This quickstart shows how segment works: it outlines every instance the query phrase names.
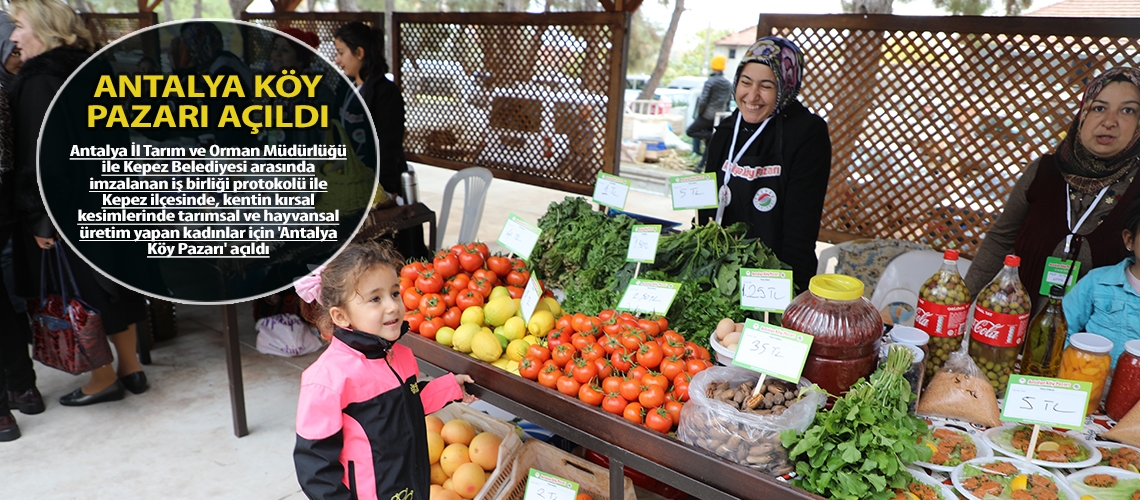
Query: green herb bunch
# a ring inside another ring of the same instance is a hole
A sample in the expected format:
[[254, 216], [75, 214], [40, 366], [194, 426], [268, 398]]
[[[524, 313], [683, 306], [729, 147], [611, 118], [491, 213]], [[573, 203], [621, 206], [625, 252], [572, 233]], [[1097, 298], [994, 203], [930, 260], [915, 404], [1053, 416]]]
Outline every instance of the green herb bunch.
[[801, 435], [794, 430], [784, 431], [781, 436], [783, 445], [789, 449], [789, 457], [797, 461], [795, 485], [810, 492], [830, 498], [846, 500], [888, 500], [894, 497], [893, 488], [906, 488], [912, 478], [905, 467], [916, 461], [929, 461], [932, 453], [930, 448], [916, 446], [916, 438], [928, 432], [926, 423], [908, 411], [908, 406], [914, 395], [903, 375], [910, 367], [913, 360], [912, 350], [891, 347], [885, 364], [868, 379], [860, 379], [846, 395], [836, 401], [832, 409], [818, 412], [812, 425]]

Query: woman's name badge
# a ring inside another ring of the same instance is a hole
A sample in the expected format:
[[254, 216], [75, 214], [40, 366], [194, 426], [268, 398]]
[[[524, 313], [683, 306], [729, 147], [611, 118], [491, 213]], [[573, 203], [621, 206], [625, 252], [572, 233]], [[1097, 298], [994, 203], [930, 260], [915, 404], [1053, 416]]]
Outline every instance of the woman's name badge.
[[[1080, 262], [1052, 257], [1048, 257], [1046, 261], [1044, 273], [1041, 282], [1041, 288], [1039, 292], [1042, 295], [1048, 295], [1051, 287], [1055, 285], [1064, 286], [1066, 294], [1071, 289], [1076, 282], [1079, 275], [1080, 266]], [[1070, 268], [1075, 266], [1075, 267], [1070, 274]], [[1068, 281], [1066, 284], [1066, 276], [1068, 276]]]

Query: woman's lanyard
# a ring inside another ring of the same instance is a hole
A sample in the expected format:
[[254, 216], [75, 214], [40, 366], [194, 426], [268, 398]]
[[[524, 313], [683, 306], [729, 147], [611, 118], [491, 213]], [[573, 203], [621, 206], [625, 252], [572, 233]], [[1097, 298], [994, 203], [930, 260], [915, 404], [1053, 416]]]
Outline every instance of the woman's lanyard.
[[1098, 194], [1092, 203], [1078, 220], [1074, 228], [1072, 220], [1071, 197], [1071, 190], [1068, 184], [1066, 184], [1066, 214], [1069, 232], [1066, 236], [1064, 250], [1066, 257], [1069, 255], [1072, 240], [1075, 233], [1080, 228], [1103, 197], [1107, 191], [1109, 186], [1104, 187]]
[[747, 141], [744, 143], [739, 152], [735, 152], [735, 148], [742, 119], [741, 115], [738, 113], [726, 161], [728, 168], [722, 168], [725, 172], [723, 183], [718, 198], [718, 205], [715, 220], [719, 226], [721, 223], [723, 214], [728, 201], [729, 191], [728, 184], [732, 176], [733, 167], [737, 165], [744, 154], [765, 128], [771, 117], [765, 119]]

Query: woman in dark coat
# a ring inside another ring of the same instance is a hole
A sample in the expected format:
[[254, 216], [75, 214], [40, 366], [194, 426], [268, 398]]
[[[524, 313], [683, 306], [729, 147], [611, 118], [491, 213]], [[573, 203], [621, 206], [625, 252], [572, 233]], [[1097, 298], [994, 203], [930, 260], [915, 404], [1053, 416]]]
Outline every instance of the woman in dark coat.
[[[14, 168], [15, 210], [29, 230], [18, 236], [25, 244], [14, 244], [16, 266], [27, 271], [39, 271], [42, 252], [35, 249], [49, 250], [57, 243], [57, 234], [40, 197], [36, 168], [38, 140], [41, 126], [52, 100], [70, 75], [89, 58], [95, 47], [91, 35], [78, 15], [60, 0], [11, 0], [10, 11], [18, 24], [10, 39], [17, 44], [24, 64], [10, 88], [9, 99], [15, 131]], [[110, 281], [69, 250], [67, 256], [82, 298], [101, 313], [104, 328], [118, 355], [118, 368], [108, 365], [93, 370], [89, 383], [61, 398], [60, 403], [66, 406], [80, 406], [122, 399], [127, 389], [138, 395], [149, 387], [137, 357], [135, 323], [146, 318], [146, 306], [143, 296]], [[39, 278], [25, 275], [17, 282], [23, 296], [40, 297]]]
[[826, 122], [803, 106], [796, 98], [801, 87], [803, 72], [803, 55], [795, 44], [781, 37], [766, 37], [760, 39], [745, 52], [736, 71], [734, 93], [738, 109], [718, 126], [709, 145], [706, 172], [716, 172], [720, 203], [717, 210], [700, 211], [700, 221], [714, 219], [724, 225], [740, 222], [749, 223], [748, 237], [759, 237], [781, 261], [792, 266], [794, 282], [800, 290], [805, 290], [817, 267], [815, 249], [831, 167], [831, 145]]

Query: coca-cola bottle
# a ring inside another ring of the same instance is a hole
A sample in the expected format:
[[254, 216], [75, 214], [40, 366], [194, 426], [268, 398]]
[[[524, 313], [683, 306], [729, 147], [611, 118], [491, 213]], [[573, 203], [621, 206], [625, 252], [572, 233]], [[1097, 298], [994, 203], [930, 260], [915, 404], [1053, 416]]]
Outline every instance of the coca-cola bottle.
[[953, 249], [944, 251], [944, 262], [941, 268], [922, 285], [917, 304], [914, 326], [929, 335], [929, 357], [926, 364], [926, 380], [931, 380], [936, 372], [944, 365], [950, 354], [960, 347], [970, 303], [969, 291], [958, 269], [959, 252]]
[[1003, 397], [1009, 377], [1012, 372], [1025, 337], [1031, 310], [1030, 297], [1018, 277], [1019, 256], [1007, 255], [1002, 270], [976, 297], [969, 351], [970, 356], [986, 375], [999, 397]]

